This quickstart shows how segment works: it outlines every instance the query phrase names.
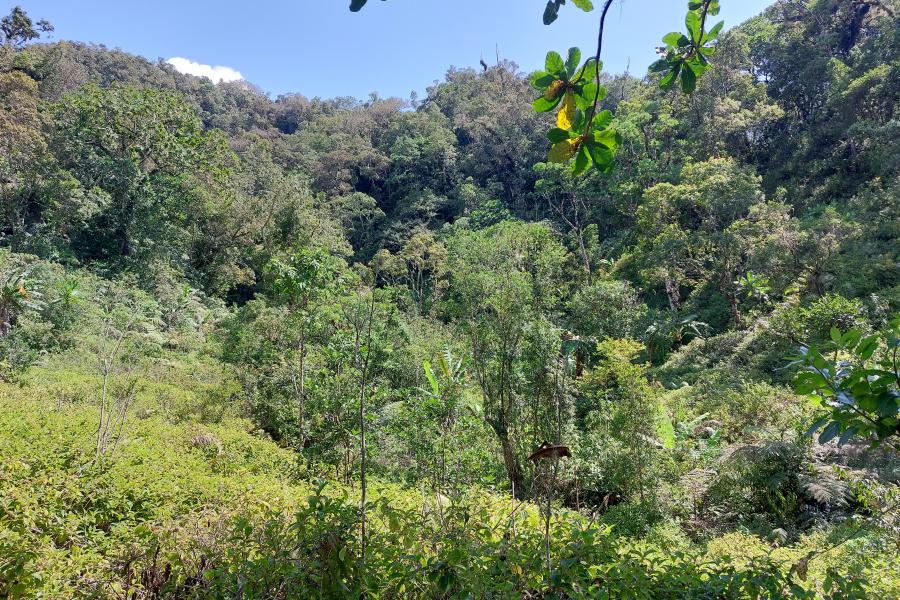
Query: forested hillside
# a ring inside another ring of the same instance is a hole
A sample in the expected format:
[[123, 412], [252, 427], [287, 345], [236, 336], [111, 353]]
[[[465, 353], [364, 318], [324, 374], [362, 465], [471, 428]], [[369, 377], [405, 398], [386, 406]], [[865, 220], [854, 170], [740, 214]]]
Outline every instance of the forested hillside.
[[900, 4], [895, 0], [778, 0], [762, 14], [719, 34], [710, 66], [691, 93], [660, 83], [665, 73], [599, 74], [607, 93], [594, 95], [616, 149], [613, 163], [577, 174], [550, 149], [562, 116], [534, 111], [548, 86], [510, 61], [449, 71], [419, 99], [270, 97], [246, 81], [216, 84], [121, 51], [75, 41], [43, 42], [50, 25], [13, 9], [0, 31], [0, 598], [900, 598], [900, 241]]

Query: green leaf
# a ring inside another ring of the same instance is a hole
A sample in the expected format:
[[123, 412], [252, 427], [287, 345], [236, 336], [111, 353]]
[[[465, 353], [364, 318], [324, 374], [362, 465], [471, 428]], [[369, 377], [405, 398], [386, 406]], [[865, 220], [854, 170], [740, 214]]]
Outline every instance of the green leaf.
[[593, 11], [594, 7], [591, 0], [572, 0], [573, 4], [577, 7], [586, 12]]
[[535, 111], [540, 113], [543, 112], [547, 112], [555, 108], [560, 102], [562, 98], [561, 94], [552, 100], [547, 100], [542, 96], [538, 98], [534, 101], [532, 105]]
[[593, 137], [594, 142], [603, 146], [613, 152], [619, 146], [617, 132], [611, 129], [606, 129], [602, 131], [595, 131]]
[[830, 416], [824, 416], [815, 421], [805, 433], [803, 437], [811, 437], [815, 432], [826, 424], [830, 420]]
[[877, 348], [877, 336], [873, 335], [862, 340], [856, 350], [860, 358], [864, 361], [869, 359], [873, 355]]
[[548, 0], [543, 16], [543, 22], [546, 26], [552, 24], [558, 17], [558, 11], [563, 0]]
[[586, 110], [593, 105], [594, 98], [597, 92], [597, 84], [594, 82], [582, 85], [580, 90], [576, 95], [576, 103], [579, 109]]
[[704, 36], [702, 43], [707, 43], [717, 38], [724, 26], [724, 21], [720, 21], [720, 22], [713, 26]]
[[615, 160], [613, 151], [597, 143], [596, 141], [589, 139], [586, 145], [596, 168], [601, 171], [605, 172], [610, 171], [614, 164]]
[[554, 51], [551, 51], [547, 53], [545, 61], [545, 69], [548, 74], [556, 75], [559, 78], [563, 78], [565, 71], [565, 65], [560, 54]]
[[556, 80], [556, 77], [543, 71], [537, 71], [530, 76], [529, 80], [531, 85], [538, 90], [545, 90], [552, 83]]
[[558, 128], [553, 128], [548, 132], [547, 136], [551, 143], [555, 144], [563, 141], [570, 138], [570, 132], [566, 130]]
[[851, 329], [843, 335], [842, 341], [842, 345], [848, 348], [852, 348], [856, 346], [862, 336], [862, 331], [858, 329]]
[[590, 165], [592, 160], [585, 144], [582, 144], [577, 153], [575, 159], [572, 170], [573, 175], [576, 176], [581, 175]]
[[682, 68], [682, 62], [678, 61], [673, 65], [672, 70], [661, 79], [660, 83], [660, 87], [665, 90], [670, 89], [674, 83], [678, 76]]
[[657, 73], [664, 72], [669, 70], [670, 66], [669, 62], [665, 59], [660, 59], [651, 64], [648, 68], [648, 71], [652, 73]]
[[423, 368], [427, 379], [430, 385], [432, 392], [435, 396], [440, 396], [439, 386], [438, 382], [432, 370], [430, 363], [426, 360], [427, 361], [423, 361]]
[[837, 436], [840, 431], [840, 425], [838, 422], [832, 421], [822, 432], [819, 436], [818, 440], [820, 444], [825, 444]]
[[842, 335], [840, 331], [837, 327], [832, 326], [830, 330], [830, 336], [833, 342], [837, 344], [841, 344], [842, 339]]
[[859, 431], [856, 425], [852, 425], [843, 432], [838, 440], [838, 446], [842, 446], [852, 437]]
[[575, 47], [569, 49], [565, 65], [566, 71], [570, 79], [574, 76], [581, 62], [581, 52], [579, 48]]
[[596, 114], [593, 124], [594, 128], [599, 130], [606, 129], [612, 123], [613, 117], [611, 111], [607, 110], [603, 110]]
[[692, 68], [685, 69], [682, 69], [681, 76], [681, 85], [683, 93], [689, 94], [693, 92], [696, 87], [697, 76]]
[[662, 38], [663, 42], [670, 46], [675, 47], [678, 43], [681, 38], [685, 37], [683, 33], [675, 31], [677, 32], [671, 32], [667, 34]]
[[900, 396], [898, 396], [897, 392], [888, 392], [879, 397], [877, 411], [882, 418], [893, 418], [900, 414]]
[[795, 393], [803, 395], [810, 394], [817, 391], [822, 388], [828, 388], [828, 382], [821, 374], [816, 372], [807, 371], [798, 374], [795, 383]]
[[700, 30], [701, 16], [699, 11], [691, 10], [686, 14], [685, 24], [690, 35], [691, 40], [699, 45], [700, 37]]
[[579, 78], [584, 81], [596, 81], [598, 72], [602, 70], [602, 62], [598, 64], [594, 58], [590, 58], [585, 64], [579, 72]]

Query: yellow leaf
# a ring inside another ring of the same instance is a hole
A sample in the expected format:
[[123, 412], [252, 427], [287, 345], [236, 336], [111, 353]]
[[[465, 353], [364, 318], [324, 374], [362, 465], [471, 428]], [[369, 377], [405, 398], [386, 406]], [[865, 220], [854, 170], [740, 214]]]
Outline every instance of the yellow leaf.
[[27, 297], [27, 291], [24, 285], [25, 284], [20, 284], [18, 290], [19, 295], [23, 297]]
[[559, 113], [557, 116], [557, 127], [566, 130], [570, 130], [575, 119], [576, 107], [574, 92], [570, 89], [566, 91]]
[[581, 142], [581, 138], [574, 139], [568, 139], [553, 145], [551, 149], [548, 157], [551, 162], [558, 163], [565, 162], [574, 157], [577, 152]]
[[544, 98], [548, 101], [552, 101], [557, 97], [564, 86], [565, 82], [561, 80], [555, 80], [547, 88], [544, 93]]

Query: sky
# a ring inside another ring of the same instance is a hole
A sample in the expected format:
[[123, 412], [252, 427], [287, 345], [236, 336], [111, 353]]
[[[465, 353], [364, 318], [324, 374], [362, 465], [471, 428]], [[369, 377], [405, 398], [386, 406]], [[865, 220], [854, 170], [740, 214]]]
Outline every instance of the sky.
[[[544, 26], [541, 19], [546, 0], [371, 0], [360, 13], [349, 13], [347, 0], [81, 0], [17, 0], [33, 19], [47, 18], [55, 27], [51, 40], [67, 39], [102, 44], [152, 59], [173, 59], [178, 70], [220, 78], [243, 77], [274, 97], [286, 93], [300, 93], [309, 97], [368, 96], [370, 92], [407, 99], [413, 90], [422, 98], [427, 87], [442, 78], [449, 67], [477, 67], [481, 58], [493, 65], [498, 57], [516, 62], [524, 72], [541, 68], [547, 50], [564, 52], [570, 46], [579, 46], [586, 56], [595, 50], [599, 10], [586, 14], [567, 2], [554, 25]], [[687, 0], [616, 0], [607, 18], [603, 57], [605, 72], [625, 72], [641, 75], [655, 58], [654, 49], [667, 32], [682, 29]], [[759, 13], [773, 0], [723, 0], [720, 16], [728, 29]]]

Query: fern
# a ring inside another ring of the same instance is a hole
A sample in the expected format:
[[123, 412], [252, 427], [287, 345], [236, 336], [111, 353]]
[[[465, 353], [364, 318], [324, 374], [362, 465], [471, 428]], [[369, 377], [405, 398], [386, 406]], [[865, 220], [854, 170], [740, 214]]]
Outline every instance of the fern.
[[823, 466], [817, 466], [812, 471], [801, 474], [799, 478], [800, 488], [804, 497], [826, 508], [843, 508], [849, 504], [850, 494], [850, 489], [847, 483], [837, 478], [831, 468]]

